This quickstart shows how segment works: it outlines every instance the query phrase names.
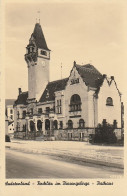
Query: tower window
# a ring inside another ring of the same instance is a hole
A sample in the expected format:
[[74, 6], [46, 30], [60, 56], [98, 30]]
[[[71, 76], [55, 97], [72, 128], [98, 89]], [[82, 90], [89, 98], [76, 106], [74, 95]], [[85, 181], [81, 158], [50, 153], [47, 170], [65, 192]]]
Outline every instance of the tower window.
[[47, 52], [42, 50], [41, 51], [41, 55], [43, 55], [47, 56]]
[[13, 110], [11, 108], [10, 113], [13, 114]]
[[106, 101], [106, 105], [111, 106], [113, 106], [113, 99], [110, 97], [108, 97]]

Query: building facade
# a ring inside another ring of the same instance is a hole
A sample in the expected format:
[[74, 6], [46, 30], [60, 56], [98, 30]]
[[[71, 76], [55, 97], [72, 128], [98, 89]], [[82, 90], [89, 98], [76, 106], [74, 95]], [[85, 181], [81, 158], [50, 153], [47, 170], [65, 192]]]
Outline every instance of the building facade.
[[14, 110], [13, 106], [15, 101], [14, 99], [6, 99], [5, 102], [5, 116], [6, 114], [5, 123], [6, 121], [5, 125], [6, 123], [5, 127], [5, 131], [6, 135], [8, 135], [12, 137], [14, 136], [14, 130], [15, 132], [14, 125]]
[[101, 124], [103, 120], [111, 124], [115, 124], [117, 137], [120, 139], [121, 135], [122, 122], [121, 117], [121, 95], [117, 87], [117, 85], [113, 76], [109, 78], [105, 75], [102, 75], [92, 64], [79, 65], [74, 61], [69, 77], [59, 80], [49, 82], [49, 74], [50, 52], [49, 48], [47, 46], [43, 32], [40, 24], [36, 22], [34, 30], [30, 38], [29, 43], [26, 48], [25, 60], [28, 68], [28, 91], [23, 93], [20, 87], [19, 90], [19, 94], [17, 100], [15, 101], [14, 108], [15, 136], [27, 139], [30, 139], [42, 137], [59, 140], [80, 140], [87, 141], [90, 135], [95, 133], [95, 129], [99, 123]]

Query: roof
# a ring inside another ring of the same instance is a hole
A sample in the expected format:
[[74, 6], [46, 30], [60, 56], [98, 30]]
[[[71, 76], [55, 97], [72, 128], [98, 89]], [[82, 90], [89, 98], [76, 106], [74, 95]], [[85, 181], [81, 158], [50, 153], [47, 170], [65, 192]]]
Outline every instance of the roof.
[[64, 90], [68, 80], [68, 78], [64, 78], [64, 79], [53, 81], [48, 83], [39, 101], [39, 102], [43, 102], [48, 101], [55, 100], [55, 92], [58, 91]]
[[15, 105], [21, 104], [26, 105], [27, 104], [28, 92], [27, 90], [26, 92], [24, 92], [20, 93], [16, 101], [15, 100]]
[[40, 24], [38, 23], [36, 23], [35, 26], [34, 30], [32, 34], [35, 39], [35, 42], [38, 48], [49, 50], [47, 46], [45, 38]]
[[86, 85], [94, 88], [98, 88], [102, 82], [103, 78], [102, 74], [92, 65], [90, 64], [83, 65], [79, 65], [75, 63], [76, 64], [74, 64], [78, 72], [82, 78]]

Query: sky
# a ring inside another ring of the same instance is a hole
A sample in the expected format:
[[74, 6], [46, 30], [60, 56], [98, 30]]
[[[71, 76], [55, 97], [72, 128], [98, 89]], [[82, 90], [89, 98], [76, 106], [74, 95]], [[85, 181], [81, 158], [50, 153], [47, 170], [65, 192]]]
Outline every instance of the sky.
[[51, 51], [50, 70], [50, 81], [56, 80], [61, 78], [61, 62], [62, 64], [62, 77], [68, 77], [73, 66], [74, 60], [78, 64], [85, 64], [89, 63], [93, 65], [103, 74], [107, 74], [107, 76], [114, 76], [118, 87], [123, 96], [126, 92], [125, 87], [125, 72], [126, 52], [125, 48], [126, 42], [126, 20], [125, 13], [126, 9], [124, 1], [116, 0], [109, 1], [105, 0], [100, 1], [98, 0], [73, 1], [73, 4], [69, 1], [56, 1], [46, 2], [42, 0], [41, 2], [36, 1], [36, 4], [31, 1], [24, 3], [14, 3], [16, 2], [6, 3], [5, 8], [5, 61], [5, 79], [6, 83], [5, 94], [5, 98], [9, 98], [12, 99], [17, 98], [18, 92], [18, 88], [21, 87], [23, 92], [28, 90], [28, 80], [27, 65], [24, 59], [27, 44], [34, 29], [35, 24], [38, 19], [37, 11], [40, 10], [40, 22], [48, 47]]

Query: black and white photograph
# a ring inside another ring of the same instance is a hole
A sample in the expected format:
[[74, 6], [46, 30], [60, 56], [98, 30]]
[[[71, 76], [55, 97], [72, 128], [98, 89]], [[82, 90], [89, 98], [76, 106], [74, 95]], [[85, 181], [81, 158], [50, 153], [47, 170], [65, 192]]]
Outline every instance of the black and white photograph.
[[[77, 186], [76, 181], [79, 185], [90, 186], [95, 186], [94, 180], [96, 180], [96, 185], [113, 186], [113, 180], [120, 180], [124, 179], [124, 137], [125, 125], [124, 121], [125, 105], [125, 72], [125, 58], [126, 54], [125, 50], [126, 38], [125, 32], [126, 16], [125, 1], [116, 0], [106, 1], [108, 0], [57, 1], [34, 1], [6, 1], [4, 8], [4, 36], [5, 44], [4, 67], [5, 89], [5, 173], [6, 185], [17, 182], [13, 179], [17, 179], [22, 184], [26, 182], [30, 183], [29, 179], [33, 180], [37, 178], [37, 185], [51, 185], [51, 179], [58, 179], [57, 185], [73, 185]], [[93, 182], [88, 181], [93, 178]]]

